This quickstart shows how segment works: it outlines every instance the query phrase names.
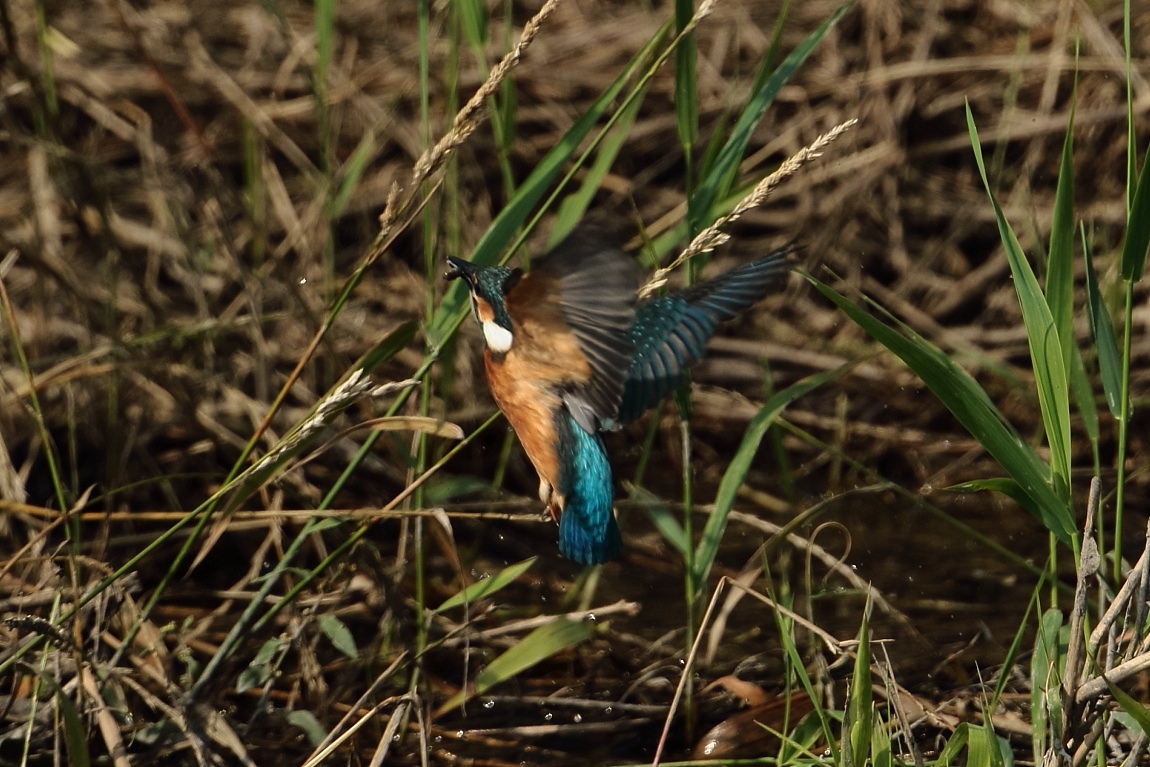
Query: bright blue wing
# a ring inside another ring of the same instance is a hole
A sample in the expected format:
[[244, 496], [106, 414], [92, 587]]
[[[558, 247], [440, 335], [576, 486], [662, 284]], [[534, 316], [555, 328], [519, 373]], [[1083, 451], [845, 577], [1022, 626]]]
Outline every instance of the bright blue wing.
[[708, 342], [721, 322], [734, 318], [737, 314], [760, 300], [788, 269], [787, 251], [779, 251], [743, 265], [675, 294], [656, 297], [638, 306], [631, 330], [631, 340], [634, 348], [618, 415], [607, 427], [618, 428], [637, 419], [648, 409], [657, 404], [675, 388], [683, 371], [704, 356]]

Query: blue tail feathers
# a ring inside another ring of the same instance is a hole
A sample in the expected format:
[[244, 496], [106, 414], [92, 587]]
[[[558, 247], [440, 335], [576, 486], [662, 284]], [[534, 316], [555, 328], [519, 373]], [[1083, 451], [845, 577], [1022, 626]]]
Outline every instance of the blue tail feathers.
[[565, 497], [559, 524], [559, 548], [563, 555], [581, 564], [599, 564], [615, 556], [621, 548], [622, 542], [613, 509], [613, 485], [611, 471], [603, 441], [598, 433], [589, 433], [580, 427], [571, 415], [562, 409], [556, 415], [560, 449], [560, 493]]

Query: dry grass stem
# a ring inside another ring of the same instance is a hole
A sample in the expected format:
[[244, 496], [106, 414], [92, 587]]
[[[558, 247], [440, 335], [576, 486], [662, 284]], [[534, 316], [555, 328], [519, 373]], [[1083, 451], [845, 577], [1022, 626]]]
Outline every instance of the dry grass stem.
[[439, 167], [449, 155], [472, 135], [480, 123], [478, 115], [489, 98], [493, 96], [509, 73], [519, 64], [525, 51], [532, 43], [546, 21], [558, 7], [560, 0], [547, 0], [543, 6], [525, 25], [518, 42], [491, 71], [485, 81], [454, 118], [451, 128], [434, 147], [426, 151], [415, 163], [409, 187], [414, 191]]
[[803, 166], [822, 155], [822, 150], [859, 121], [853, 117], [821, 135], [813, 142], [788, 158], [780, 167], [765, 178], [729, 212], [698, 234], [671, 264], [657, 270], [639, 292], [640, 299], [649, 297], [666, 284], [669, 275], [689, 259], [697, 255], [711, 251], [728, 241], [731, 236], [723, 230], [750, 210], [761, 205], [778, 185], [795, 174]]

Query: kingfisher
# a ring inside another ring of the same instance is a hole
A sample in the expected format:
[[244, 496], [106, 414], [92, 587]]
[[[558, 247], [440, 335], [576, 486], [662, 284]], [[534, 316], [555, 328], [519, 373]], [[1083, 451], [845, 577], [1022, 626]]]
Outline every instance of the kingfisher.
[[604, 229], [584, 224], [532, 264], [529, 272], [504, 266], [479, 267], [461, 258], [449, 257], [445, 279], [462, 278], [469, 290], [472, 313], [482, 331], [486, 380], [494, 399], [510, 423], [540, 479], [539, 497], [558, 524], [560, 553], [581, 564], [600, 564], [614, 557], [623, 545], [613, 508], [613, 480], [602, 434], [632, 422], [674, 390], [686, 368], [703, 357], [717, 326], [760, 300], [788, 269], [787, 251], [776, 251], [683, 290], [637, 302], [640, 271], [634, 259], [611, 242]]

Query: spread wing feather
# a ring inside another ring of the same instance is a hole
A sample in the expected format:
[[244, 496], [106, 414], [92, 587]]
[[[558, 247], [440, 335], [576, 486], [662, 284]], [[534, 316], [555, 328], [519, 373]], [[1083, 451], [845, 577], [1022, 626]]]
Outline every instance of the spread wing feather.
[[563, 396], [566, 405], [580, 427], [593, 434], [617, 416], [633, 348], [630, 331], [635, 315], [636, 294], [639, 282], [639, 269], [633, 258], [611, 243], [607, 234], [596, 227], [586, 225], [580, 227], [534, 264], [534, 268], [547, 272], [559, 281], [558, 299], [565, 321], [592, 370], [589, 380], [568, 387]]
[[706, 345], [720, 323], [730, 319], [762, 298], [770, 287], [787, 271], [787, 251], [779, 251], [736, 268], [678, 293], [654, 298], [637, 307], [630, 337], [633, 351], [617, 417], [604, 424], [608, 428], [618, 428], [637, 419], [642, 413], [659, 402], [675, 388], [683, 371], [705, 354]]

